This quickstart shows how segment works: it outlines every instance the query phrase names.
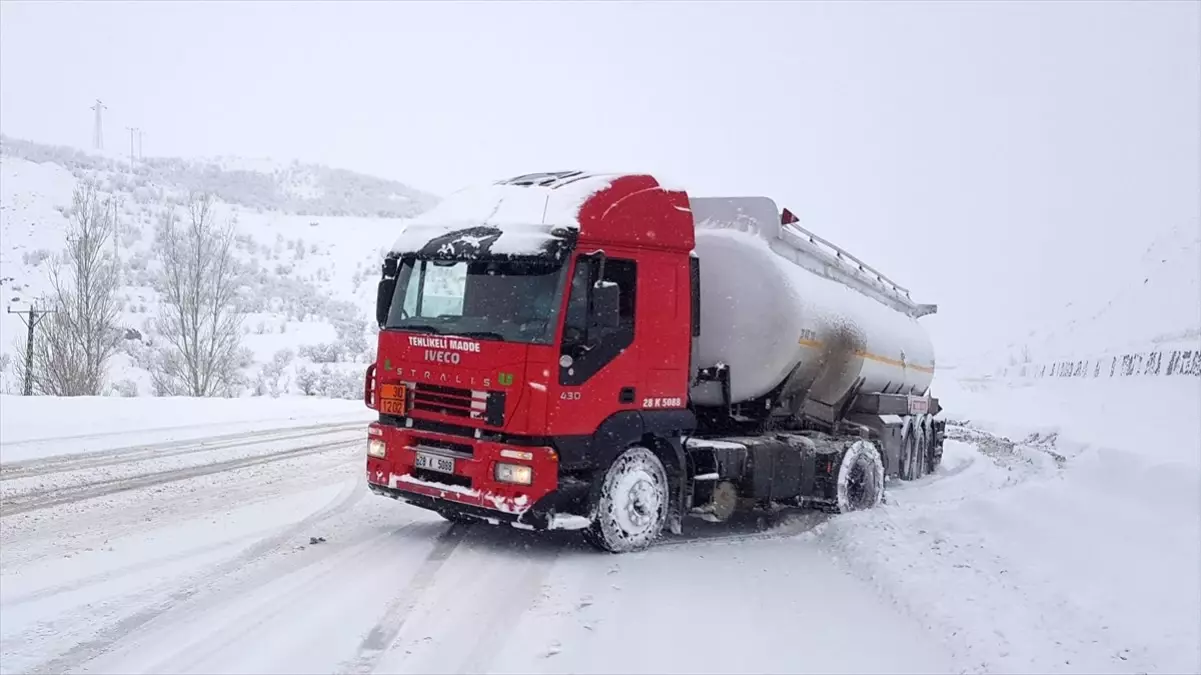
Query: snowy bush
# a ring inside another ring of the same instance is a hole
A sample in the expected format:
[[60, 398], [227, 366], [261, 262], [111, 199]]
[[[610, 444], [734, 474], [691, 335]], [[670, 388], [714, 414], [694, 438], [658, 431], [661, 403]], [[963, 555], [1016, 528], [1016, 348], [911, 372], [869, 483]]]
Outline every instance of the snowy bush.
[[343, 353], [349, 356], [358, 356], [368, 351], [368, 344], [365, 333], [367, 321], [359, 318], [335, 320], [334, 324], [339, 343], [342, 348]]
[[134, 244], [142, 240], [142, 231], [140, 227], [127, 227], [122, 230], [120, 242], [123, 248], [128, 249], [132, 248]]
[[321, 343], [319, 344], [302, 346], [299, 351], [301, 357], [309, 358], [313, 363], [320, 364], [327, 364], [339, 362], [341, 356], [342, 350], [338, 343]]
[[317, 372], [305, 367], [300, 367], [296, 373], [296, 383], [302, 394], [306, 396], [314, 396], [318, 393], [320, 374]]
[[[150, 252], [145, 250], [138, 250], [128, 257], [125, 262], [124, 269], [128, 275], [132, 271], [135, 275], [139, 272], [148, 271], [151, 258]], [[137, 284], [140, 285], [149, 285], [147, 284]]]
[[45, 249], [39, 249], [27, 252], [23, 254], [22, 259], [24, 264], [28, 266], [34, 266], [38, 265], [45, 260], [51, 257], [51, 252]]
[[137, 397], [139, 394], [139, 389], [135, 381], [128, 379], [124, 379], [113, 383], [112, 390], [115, 395], [123, 397]]
[[319, 395], [326, 398], [351, 399], [361, 398], [363, 394], [363, 378], [357, 371], [333, 370], [327, 365], [322, 367], [317, 384], [317, 390]]
[[273, 356], [272, 361], [262, 366], [253, 386], [253, 394], [257, 396], [269, 396], [273, 398], [277, 398], [288, 389], [288, 380], [286, 376], [286, 369], [295, 356], [290, 349], [284, 349], [279, 351]]

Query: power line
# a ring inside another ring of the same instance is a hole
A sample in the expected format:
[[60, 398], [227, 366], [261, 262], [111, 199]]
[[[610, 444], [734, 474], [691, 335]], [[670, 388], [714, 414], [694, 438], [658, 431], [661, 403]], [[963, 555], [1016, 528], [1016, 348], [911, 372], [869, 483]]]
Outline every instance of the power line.
[[56, 312], [58, 310], [38, 310], [35, 303], [27, 310], [14, 312], [11, 307], [6, 308], [8, 313], [19, 315], [28, 330], [27, 338], [24, 389], [24, 396], [33, 396], [33, 370], [35, 329], [42, 319], [48, 314]]

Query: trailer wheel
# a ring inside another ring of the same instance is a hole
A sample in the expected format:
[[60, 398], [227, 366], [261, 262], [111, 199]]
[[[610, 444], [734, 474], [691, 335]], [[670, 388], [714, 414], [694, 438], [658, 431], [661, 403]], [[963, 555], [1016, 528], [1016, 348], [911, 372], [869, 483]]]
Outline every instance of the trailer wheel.
[[837, 504], [840, 514], [877, 507], [882, 501], [884, 489], [884, 469], [880, 454], [874, 444], [865, 440], [859, 440], [850, 445], [845, 452], [837, 474]]
[[917, 426], [915, 453], [915, 463], [917, 467], [917, 471], [914, 478], [920, 478], [931, 473], [933, 469], [931, 462], [932, 437], [928, 432], [928, 428], [923, 418]]
[[918, 444], [916, 423], [907, 423], [904, 428], [901, 441], [898, 476], [902, 480], [909, 481], [920, 477], [920, 461], [918, 457], [921, 451]]
[[940, 431], [936, 429], [929, 433], [928, 440], [929, 473], [933, 473], [938, 470], [941, 464], [942, 454]]
[[615, 460], [604, 475], [594, 500], [592, 525], [584, 531], [584, 536], [593, 546], [614, 553], [630, 552], [646, 548], [660, 536], [667, 520], [670, 498], [667, 474], [662, 462], [653, 452], [643, 446], [631, 446]]

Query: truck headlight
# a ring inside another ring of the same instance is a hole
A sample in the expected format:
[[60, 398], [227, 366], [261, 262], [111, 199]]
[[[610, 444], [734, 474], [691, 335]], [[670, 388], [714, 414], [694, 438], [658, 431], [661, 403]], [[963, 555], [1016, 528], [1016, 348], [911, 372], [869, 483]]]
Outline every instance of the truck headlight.
[[504, 463], [499, 463], [495, 465], [494, 474], [495, 479], [500, 482], [528, 485], [532, 484], [532, 478], [533, 472], [531, 467], [523, 465]]
[[367, 455], [378, 458], [385, 458], [386, 454], [386, 445], [384, 441], [380, 439], [372, 438], [368, 440]]

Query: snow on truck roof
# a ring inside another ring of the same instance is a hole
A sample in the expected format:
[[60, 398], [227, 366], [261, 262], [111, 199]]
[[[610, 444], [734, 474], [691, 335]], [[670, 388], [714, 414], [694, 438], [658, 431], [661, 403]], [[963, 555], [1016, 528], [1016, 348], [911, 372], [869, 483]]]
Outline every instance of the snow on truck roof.
[[559, 228], [579, 230], [579, 210], [589, 197], [609, 187], [622, 174], [590, 174], [580, 171], [524, 175], [487, 185], [468, 187], [453, 193], [433, 208], [408, 221], [391, 250], [397, 253], [420, 250], [433, 239], [452, 232], [474, 228], [497, 228], [502, 231], [489, 248], [492, 253], [512, 255], [537, 252], [549, 241], [558, 238], [553, 232]]
[[[414, 252], [431, 255], [448, 255], [472, 252], [514, 256], [553, 253], [557, 244], [573, 241], [577, 237], [595, 242], [692, 247], [691, 220], [683, 190], [668, 187], [646, 174], [567, 171], [528, 174], [482, 186], [466, 188], [452, 194], [434, 208], [406, 222], [392, 249], [393, 255]], [[649, 227], [630, 228], [634, 215], [658, 214]]]
[[502, 227], [511, 226], [550, 225], [560, 227], [579, 228], [578, 216], [580, 208], [589, 197], [611, 185], [621, 174], [591, 174], [580, 171], [528, 174], [486, 185], [466, 188], [454, 193], [434, 208], [414, 218], [412, 224], [459, 228], [489, 225]]

